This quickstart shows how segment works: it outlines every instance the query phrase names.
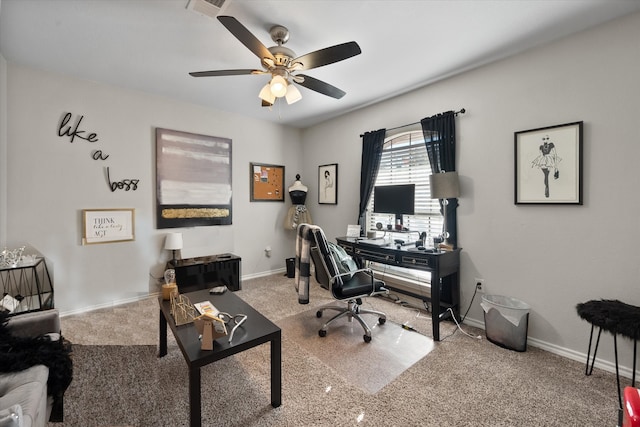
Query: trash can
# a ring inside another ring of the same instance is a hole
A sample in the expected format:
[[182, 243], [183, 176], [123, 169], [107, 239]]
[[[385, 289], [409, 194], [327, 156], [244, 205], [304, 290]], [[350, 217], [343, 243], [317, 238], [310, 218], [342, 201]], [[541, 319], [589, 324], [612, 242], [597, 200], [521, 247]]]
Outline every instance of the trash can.
[[483, 295], [481, 305], [484, 311], [485, 333], [488, 340], [497, 345], [509, 349], [522, 352], [526, 351], [527, 341], [528, 321], [530, 306], [522, 301], [510, 297], [497, 295]]
[[288, 258], [284, 261], [286, 261], [286, 274], [288, 278], [295, 278], [295, 258]]

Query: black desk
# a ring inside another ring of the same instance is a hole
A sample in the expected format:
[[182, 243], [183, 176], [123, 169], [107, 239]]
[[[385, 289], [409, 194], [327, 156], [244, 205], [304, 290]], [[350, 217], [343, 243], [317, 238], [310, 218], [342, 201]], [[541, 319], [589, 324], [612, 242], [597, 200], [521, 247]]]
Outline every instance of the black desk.
[[[460, 311], [459, 260], [460, 249], [449, 251], [441, 251], [437, 253], [413, 250], [408, 250], [408, 246], [397, 250], [394, 245], [380, 246], [368, 244], [354, 238], [340, 237], [336, 239], [339, 245], [351, 256], [362, 261], [373, 261], [395, 266], [431, 272], [431, 297], [426, 300], [431, 302], [432, 314], [433, 340], [440, 341], [439, 326], [440, 322], [451, 315], [447, 308], [451, 308], [457, 319]], [[394, 289], [392, 285], [384, 286], [397, 292], [408, 293], [400, 289]], [[419, 295], [409, 294], [424, 299], [426, 298]]]
[[[167, 324], [171, 328], [177, 343], [188, 365], [189, 375], [190, 427], [198, 427], [202, 426], [201, 415], [201, 380], [200, 367], [270, 341], [271, 375], [271, 406], [276, 407], [281, 406], [281, 329], [232, 292], [226, 292], [220, 295], [210, 295], [207, 289], [185, 294], [192, 303], [196, 303], [209, 300], [219, 310], [233, 315], [238, 314], [245, 314], [248, 318], [235, 332], [232, 343], [228, 342], [227, 336], [216, 339], [212, 350], [202, 350], [198, 332], [193, 323], [177, 326], [170, 312], [170, 302], [159, 298], [160, 309], [159, 336], [159, 358], [167, 354]], [[226, 397], [233, 398], [227, 393]]]

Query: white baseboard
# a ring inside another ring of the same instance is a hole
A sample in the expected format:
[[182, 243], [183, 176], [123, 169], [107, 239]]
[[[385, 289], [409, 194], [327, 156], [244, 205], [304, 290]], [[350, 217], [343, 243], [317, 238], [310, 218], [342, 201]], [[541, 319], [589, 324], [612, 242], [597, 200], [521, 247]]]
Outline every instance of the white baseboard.
[[[571, 360], [582, 362], [586, 366], [587, 355], [583, 353], [553, 344], [528, 336], [527, 339], [527, 345], [530, 345]], [[613, 362], [596, 358], [594, 365], [594, 367], [615, 374], [615, 362]], [[619, 372], [620, 376], [630, 379], [632, 378], [633, 371], [631, 367], [619, 365]], [[484, 330], [484, 322], [466, 318], [464, 323]], [[640, 372], [636, 370], [636, 377], [640, 377]]]
[[[157, 297], [160, 293], [160, 291], [156, 292], [142, 293], [133, 297], [113, 301], [106, 303], [84, 307], [79, 309], [62, 311], [60, 313], [60, 317], [64, 317], [74, 315], [86, 313], [101, 309], [114, 307], [143, 300], [152, 297]], [[248, 280], [268, 276], [279, 273], [285, 273], [287, 268], [281, 268], [275, 270], [267, 271], [241, 277], [241, 280]]]
[[[576, 361], [582, 362], [586, 364], [587, 355], [581, 352], [562, 347], [531, 337], [527, 337], [527, 344], [566, 358]], [[109, 303], [86, 307], [80, 309], [60, 312], [61, 317], [85, 313], [100, 309], [113, 307], [146, 299], [150, 297], [158, 296], [160, 292], [151, 292], [147, 294], [141, 294], [130, 298], [114, 301]], [[594, 367], [615, 374], [615, 363], [613, 362], [596, 358]], [[241, 280], [248, 280], [286, 272], [286, 268], [279, 269], [242, 276]], [[619, 372], [621, 377], [632, 379], [632, 368], [627, 366], [619, 366]], [[462, 323], [477, 328], [484, 330], [484, 322], [468, 318]], [[636, 377], [640, 377], [640, 372], [636, 371]]]

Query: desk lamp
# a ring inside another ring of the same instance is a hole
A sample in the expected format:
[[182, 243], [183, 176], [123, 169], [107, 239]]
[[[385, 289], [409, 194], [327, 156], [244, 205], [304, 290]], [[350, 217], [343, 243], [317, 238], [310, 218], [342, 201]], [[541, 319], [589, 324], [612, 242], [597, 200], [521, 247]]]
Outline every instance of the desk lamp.
[[183, 248], [183, 242], [182, 233], [174, 233], [168, 233], [165, 239], [165, 244], [164, 246], [165, 250], [171, 250], [173, 259], [172, 260], [173, 265], [176, 266], [176, 250], [179, 250]]
[[431, 199], [442, 199], [444, 221], [443, 225], [444, 243], [446, 245], [451, 245], [447, 240], [449, 236], [447, 224], [447, 211], [448, 199], [456, 198], [460, 195], [458, 174], [456, 171], [448, 172], [443, 171], [439, 173], [430, 174], [429, 178], [431, 194]]

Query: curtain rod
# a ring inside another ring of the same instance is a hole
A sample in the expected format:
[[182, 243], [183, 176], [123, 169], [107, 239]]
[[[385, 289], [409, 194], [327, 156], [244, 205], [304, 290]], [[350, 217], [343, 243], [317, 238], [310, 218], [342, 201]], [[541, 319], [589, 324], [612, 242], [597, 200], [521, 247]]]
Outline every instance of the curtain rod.
[[[386, 129], [386, 131], [394, 130], [422, 123], [419, 121], [417, 122], [411, 123], [399, 126], [392, 128]], [[454, 112], [454, 115], [457, 116], [458, 114], [462, 114], [466, 113], [466, 109], [464, 108], [463, 108], [458, 111]], [[364, 135], [365, 134], [360, 134], [360, 137], [363, 137]]]

